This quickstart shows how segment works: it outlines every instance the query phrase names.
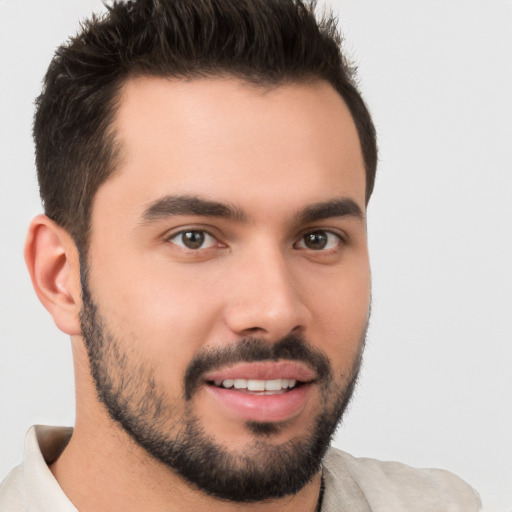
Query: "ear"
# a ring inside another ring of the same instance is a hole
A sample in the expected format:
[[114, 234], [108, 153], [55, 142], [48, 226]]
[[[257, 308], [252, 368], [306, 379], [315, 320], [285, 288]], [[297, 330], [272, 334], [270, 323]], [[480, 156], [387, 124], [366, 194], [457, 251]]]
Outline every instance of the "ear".
[[81, 302], [80, 273], [78, 251], [69, 233], [45, 215], [39, 215], [31, 221], [25, 246], [25, 259], [36, 294], [43, 305], [53, 317], [55, 323], [60, 330], [70, 335], [77, 335], [81, 333], [79, 317]]

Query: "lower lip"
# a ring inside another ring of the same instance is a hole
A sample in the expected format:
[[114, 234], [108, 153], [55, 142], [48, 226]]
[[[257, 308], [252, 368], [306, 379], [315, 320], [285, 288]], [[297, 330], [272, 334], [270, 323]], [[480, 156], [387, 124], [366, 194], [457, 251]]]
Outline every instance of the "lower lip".
[[303, 384], [295, 388], [284, 393], [271, 395], [263, 395], [246, 393], [242, 392], [210, 385], [205, 386], [206, 390], [214, 397], [219, 404], [237, 417], [247, 421], [264, 422], [278, 422], [287, 420], [297, 416], [304, 410], [307, 402], [307, 397], [312, 388], [312, 384]]

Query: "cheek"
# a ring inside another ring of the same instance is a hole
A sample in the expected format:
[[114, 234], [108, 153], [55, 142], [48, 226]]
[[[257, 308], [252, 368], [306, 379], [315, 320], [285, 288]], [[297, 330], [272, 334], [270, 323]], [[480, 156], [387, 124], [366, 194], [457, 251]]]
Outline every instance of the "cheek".
[[358, 353], [366, 331], [368, 321], [371, 297], [371, 286], [369, 266], [364, 264], [351, 266], [350, 271], [344, 270], [331, 277], [323, 290], [319, 289], [311, 296], [312, 311], [315, 325], [313, 329], [320, 349], [324, 351], [330, 359], [333, 366], [345, 369], [351, 366], [354, 359]]
[[136, 272], [131, 272], [125, 260], [124, 268], [116, 267], [115, 272], [102, 272], [98, 270], [92, 278], [94, 286], [92, 290], [93, 297], [98, 298], [98, 303], [103, 317], [108, 319], [109, 328], [122, 344], [129, 344], [130, 351], [141, 357], [154, 368], [161, 381], [168, 384], [177, 380], [181, 383], [187, 364], [196, 352], [211, 338], [218, 312], [219, 306], [215, 300], [215, 294], [207, 294], [208, 286], [198, 280], [191, 279], [184, 273], [171, 273], [165, 269], [154, 265], [150, 268], [141, 268], [140, 264]]

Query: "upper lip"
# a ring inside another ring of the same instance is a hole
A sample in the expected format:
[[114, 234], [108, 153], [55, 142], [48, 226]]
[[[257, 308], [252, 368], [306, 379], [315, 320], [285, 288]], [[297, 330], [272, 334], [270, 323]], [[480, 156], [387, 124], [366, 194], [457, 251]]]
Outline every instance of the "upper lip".
[[204, 380], [210, 382], [231, 379], [273, 380], [276, 379], [292, 379], [302, 382], [308, 382], [313, 381], [316, 377], [316, 372], [302, 362], [283, 360], [281, 361], [244, 362], [205, 373]]

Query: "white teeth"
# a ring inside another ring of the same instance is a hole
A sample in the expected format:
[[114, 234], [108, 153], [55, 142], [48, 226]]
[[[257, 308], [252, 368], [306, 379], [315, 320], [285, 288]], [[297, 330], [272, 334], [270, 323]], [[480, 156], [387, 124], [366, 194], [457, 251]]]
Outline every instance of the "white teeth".
[[251, 379], [247, 381], [247, 389], [250, 391], [264, 391], [265, 389], [265, 381], [261, 380], [253, 380]]
[[215, 380], [214, 383], [216, 386], [225, 388], [246, 389], [249, 391], [278, 391], [295, 387], [297, 381], [294, 379], [274, 379], [268, 380], [246, 379], [227, 379], [223, 380]]
[[293, 388], [296, 384], [297, 381], [294, 379], [282, 379], [282, 387], [285, 388]]
[[222, 385], [226, 388], [230, 388], [234, 386], [234, 380], [232, 379], [228, 379], [224, 380]]
[[271, 380], [265, 381], [265, 390], [274, 391], [279, 390], [283, 387], [284, 387], [281, 379], [273, 379], [275, 380]]
[[243, 379], [234, 379], [234, 386], [236, 389], [240, 389], [247, 388], [247, 380]]

